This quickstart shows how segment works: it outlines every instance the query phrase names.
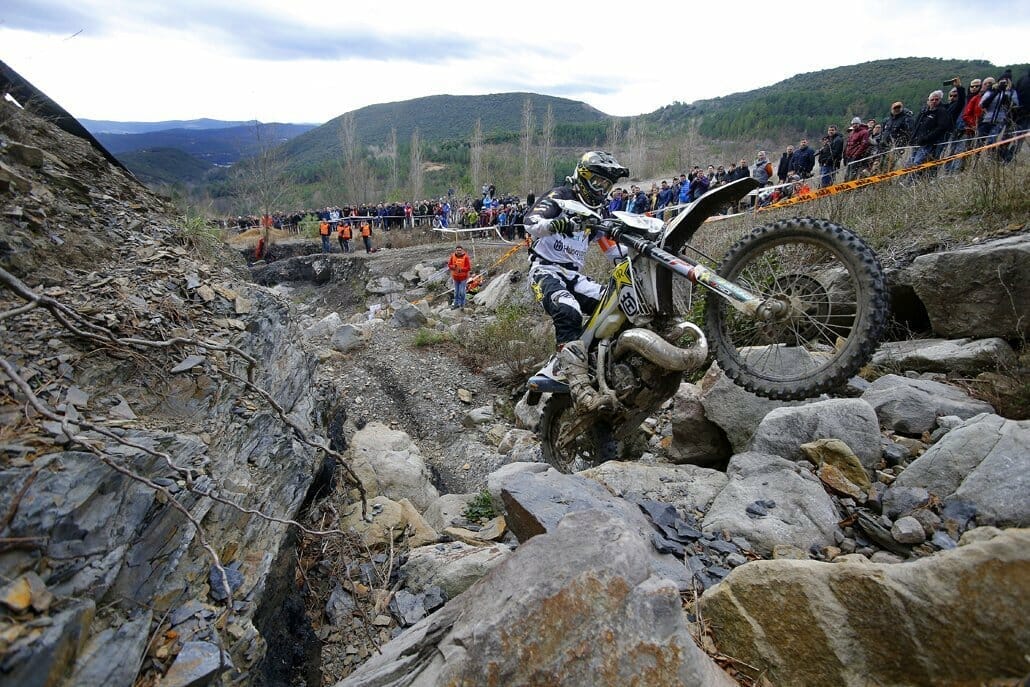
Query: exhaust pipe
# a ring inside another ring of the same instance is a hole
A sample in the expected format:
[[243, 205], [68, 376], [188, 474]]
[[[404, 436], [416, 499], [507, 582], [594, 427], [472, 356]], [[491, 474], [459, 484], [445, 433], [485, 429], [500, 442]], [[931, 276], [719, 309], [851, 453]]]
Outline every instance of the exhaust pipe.
[[635, 352], [660, 367], [675, 371], [685, 371], [694, 369], [700, 366], [707, 360], [708, 348], [706, 337], [700, 328], [690, 322], [684, 322], [676, 327], [671, 333], [672, 338], [678, 339], [688, 332], [693, 335], [696, 343], [692, 348], [680, 348], [654, 332], [641, 328], [628, 329], [618, 337], [615, 347], [615, 357], [617, 358], [628, 352]]

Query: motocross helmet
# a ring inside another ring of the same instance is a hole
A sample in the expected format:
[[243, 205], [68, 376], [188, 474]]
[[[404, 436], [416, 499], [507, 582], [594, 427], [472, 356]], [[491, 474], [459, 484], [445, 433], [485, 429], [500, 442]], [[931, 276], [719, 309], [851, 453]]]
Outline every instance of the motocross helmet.
[[629, 170], [619, 164], [611, 153], [598, 151], [591, 151], [584, 154], [577, 164], [574, 174], [570, 180], [584, 203], [595, 208], [600, 206], [604, 201], [607, 194], [616, 182], [621, 178], [629, 176]]

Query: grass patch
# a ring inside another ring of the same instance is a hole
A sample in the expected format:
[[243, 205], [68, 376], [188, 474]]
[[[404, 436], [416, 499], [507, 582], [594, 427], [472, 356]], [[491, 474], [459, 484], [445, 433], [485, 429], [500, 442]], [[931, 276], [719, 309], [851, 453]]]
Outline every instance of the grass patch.
[[484, 489], [477, 494], [467, 505], [462, 513], [463, 517], [472, 522], [481, 523], [488, 521], [494, 518], [499, 514], [494, 504], [493, 499], [489, 491]]
[[554, 349], [554, 340], [549, 318], [537, 307], [525, 305], [505, 305], [498, 308], [493, 318], [485, 324], [470, 329], [463, 338], [464, 351], [482, 368], [502, 365], [507, 368], [512, 379], [524, 380], [527, 374], [535, 369]]
[[415, 335], [413, 341], [413, 345], [417, 347], [427, 347], [439, 345], [451, 342], [452, 338], [450, 334], [444, 331], [435, 330], [426, 328], [421, 328]]
[[189, 250], [206, 259], [211, 259], [223, 244], [222, 230], [208, 221], [205, 217], [187, 210], [183, 215], [179, 216], [175, 226], [177, 239]]

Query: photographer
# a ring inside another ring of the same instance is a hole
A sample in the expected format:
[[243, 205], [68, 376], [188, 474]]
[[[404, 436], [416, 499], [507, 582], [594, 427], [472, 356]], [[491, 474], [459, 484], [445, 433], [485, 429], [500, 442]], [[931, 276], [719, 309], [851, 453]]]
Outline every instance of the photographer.
[[1012, 89], [1010, 80], [1002, 78], [992, 85], [991, 90], [986, 90], [980, 99], [979, 103], [982, 113], [978, 128], [978, 136], [986, 138], [985, 145], [995, 142], [1010, 118], [1012, 109], [1020, 106], [1017, 92]]

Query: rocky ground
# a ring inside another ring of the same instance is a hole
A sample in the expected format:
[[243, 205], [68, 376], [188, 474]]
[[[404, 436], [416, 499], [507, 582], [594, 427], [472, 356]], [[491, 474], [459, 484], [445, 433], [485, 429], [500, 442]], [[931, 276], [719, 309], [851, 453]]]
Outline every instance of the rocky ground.
[[[886, 344], [865, 379], [855, 378], [838, 397], [780, 404], [748, 395], [714, 368], [646, 421], [629, 457], [569, 476], [547, 469], [498, 342], [482, 337], [499, 303], [526, 301], [520, 254], [465, 311], [450, 311], [436, 279], [450, 246], [424, 246], [327, 257], [302, 248], [269, 264], [250, 266], [109, 165], [86, 145], [0, 100], [0, 246], [5, 282], [0, 303], [0, 355], [10, 364], [0, 376], [0, 684], [149, 685], [233, 684], [354, 685], [473, 683], [486, 674], [498, 684], [730, 684], [907, 684], [1003, 684], [1026, 675], [1027, 549], [1030, 425], [1024, 418], [1027, 320], [1012, 304], [1030, 302], [1026, 234], [918, 257], [891, 280], [938, 338]], [[369, 511], [363, 518], [345, 463], [367, 490]], [[346, 535], [299, 533], [292, 517], [311, 529], [338, 529]], [[215, 555], [234, 599], [228, 613]], [[60, 306], [74, 309], [72, 328], [59, 322]], [[506, 248], [481, 249], [484, 265]], [[550, 346], [540, 344], [528, 357], [545, 358]]]

